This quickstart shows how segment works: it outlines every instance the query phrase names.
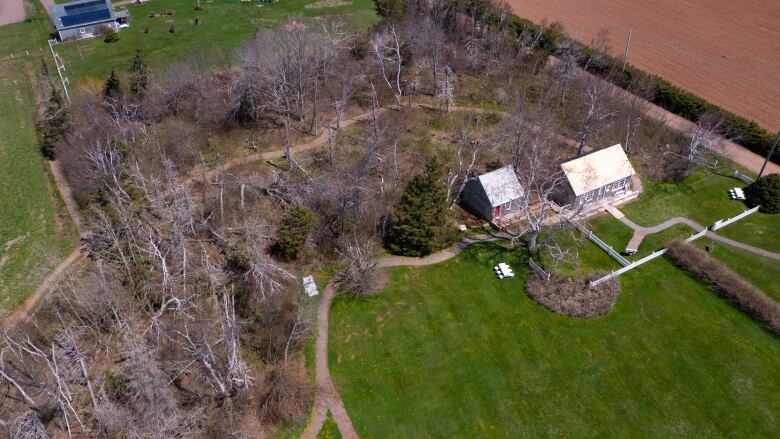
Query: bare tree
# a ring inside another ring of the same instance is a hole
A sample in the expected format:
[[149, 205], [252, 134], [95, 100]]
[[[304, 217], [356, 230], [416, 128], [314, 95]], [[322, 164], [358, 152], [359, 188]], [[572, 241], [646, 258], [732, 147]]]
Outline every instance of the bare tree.
[[380, 69], [383, 80], [395, 97], [397, 109], [400, 109], [400, 105], [403, 94], [403, 89], [401, 83], [401, 76], [403, 64], [402, 46], [404, 43], [396, 29], [395, 24], [388, 24], [383, 30], [373, 36], [370, 43]]
[[373, 244], [369, 241], [360, 242], [357, 238], [353, 238], [343, 245], [339, 252], [340, 255], [347, 260], [349, 264], [347, 268], [338, 275], [336, 279], [340, 286], [356, 296], [363, 296], [369, 293], [377, 274], [377, 261], [372, 258], [373, 254]]
[[579, 119], [578, 140], [578, 155], [582, 155], [585, 147], [590, 140], [604, 128], [607, 121], [615, 115], [608, 103], [609, 91], [609, 87], [604, 80], [586, 74], [583, 101]]

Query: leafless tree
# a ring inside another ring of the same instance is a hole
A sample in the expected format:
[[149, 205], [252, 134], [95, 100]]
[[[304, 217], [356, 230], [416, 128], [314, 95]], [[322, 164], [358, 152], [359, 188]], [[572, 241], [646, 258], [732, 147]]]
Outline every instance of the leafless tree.
[[607, 121], [614, 116], [614, 113], [609, 105], [608, 99], [609, 95], [609, 87], [605, 81], [590, 75], [586, 74], [585, 81], [583, 101], [579, 119], [578, 138], [578, 155], [582, 155], [585, 147], [590, 140], [604, 128]]
[[401, 76], [403, 64], [402, 46], [404, 43], [396, 29], [395, 24], [388, 24], [384, 29], [373, 36], [370, 43], [380, 69], [383, 80], [395, 97], [397, 109], [400, 109], [401, 99], [403, 95], [403, 90], [401, 82]]
[[339, 285], [352, 294], [356, 296], [363, 296], [369, 293], [377, 274], [377, 262], [373, 257], [373, 244], [369, 241], [361, 241], [353, 237], [342, 246], [338, 253], [350, 264], [335, 278]]
[[451, 106], [455, 104], [454, 91], [456, 78], [452, 70], [449, 65], [443, 67], [443, 76], [437, 97], [442, 107], [444, 107], [446, 112], [449, 113]]

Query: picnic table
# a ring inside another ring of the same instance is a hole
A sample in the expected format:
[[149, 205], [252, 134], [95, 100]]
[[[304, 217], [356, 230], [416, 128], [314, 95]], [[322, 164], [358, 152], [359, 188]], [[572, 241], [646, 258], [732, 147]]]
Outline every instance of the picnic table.
[[742, 189], [737, 187], [736, 187], [729, 190], [729, 194], [731, 198], [731, 199], [740, 200], [745, 200], [746, 198]]
[[511, 268], [508, 264], [502, 262], [495, 266], [494, 269], [499, 279], [502, 279], [506, 277], [514, 277], [514, 274]]

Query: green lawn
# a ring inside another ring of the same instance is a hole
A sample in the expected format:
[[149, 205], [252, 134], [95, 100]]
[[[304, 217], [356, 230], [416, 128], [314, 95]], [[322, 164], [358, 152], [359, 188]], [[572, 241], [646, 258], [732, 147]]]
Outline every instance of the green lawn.
[[695, 242], [700, 248], [704, 248], [708, 245], [713, 249], [710, 254], [732, 270], [739, 274], [759, 288], [771, 297], [780, 302], [780, 262], [775, 260], [759, 256], [727, 245], [719, 242], [714, 242], [705, 237]]
[[754, 213], [743, 219], [717, 230], [718, 234], [744, 243], [775, 252], [780, 252], [780, 214], [773, 215], [760, 213]]
[[633, 230], [608, 213], [589, 220], [586, 228], [590, 229], [595, 235], [611, 246], [617, 251], [623, 253], [633, 234]]
[[731, 200], [728, 195], [728, 189], [735, 187], [741, 187], [745, 184], [735, 178], [721, 175], [702, 169], [698, 169], [682, 182], [676, 183], [670, 183], [647, 180], [643, 181], [644, 191], [640, 196], [639, 200], [620, 207], [620, 209], [625, 215], [636, 223], [643, 226], [653, 226], [676, 216], [684, 216], [698, 222], [704, 226], [709, 226], [716, 220], [732, 216], [745, 210], [745, 206], [742, 202]]
[[76, 232], [45, 164], [38, 153], [36, 134], [33, 122], [35, 105], [33, 82], [38, 66], [34, 61], [20, 60], [0, 62], [0, 213], [0, 299], [0, 318], [4, 318], [7, 314], [21, 304], [40, 282], [61, 259], [74, 248]]
[[[605, 317], [589, 320], [570, 319], [545, 310], [523, 293], [524, 278], [498, 281], [490, 269], [499, 260], [510, 262], [521, 277], [525, 274], [523, 255], [508, 255], [495, 246], [482, 244], [443, 264], [417, 268], [404, 267], [391, 270], [391, 282], [381, 294], [366, 300], [338, 299], [332, 309], [330, 364], [332, 373], [357, 430], [363, 437], [400, 438], [425, 437], [625, 437], [705, 437], [709, 436], [776, 437], [780, 410], [780, 343], [758, 325], [663, 257], [621, 277], [623, 291], [614, 312]], [[589, 265], [593, 260], [586, 256], [582, 260]]]
[[49, 37], [49, 32], [53, 28], [47, 15], [40, 4], [37, 0], [27, 0], [30, 5], [32, 5], [35, 12], [29, 16], [22, 22], [0, 26], [0, 59], [6, 58], [13, 54], [16, 57], [23, 55], [25, 50], [33, 53], [38, 52], [48, 51], [47, 40]]
[[[136, 49], [142, 48], [147, 62], [153, 72], [174, 62], [204, 51], [208, 53], [216, 49], [229, 62], [233, 57], [233, 50], [243, 42], [249, 39], [258, 28], [277, 26], [289, 18], [299, 16], [306, 18], [329, 15], [347, 15], [350, 22], [359, 28], [365, 28], [377, 22], [373, 0], [353, 0], [329, 3], [343, 6], [312, 8], [305, 5], [315, 4], [315, 0], [284, 0], [271, 4], [266, 4], [255, 1], [220, 0], [202, 1], [203, 11], [194, 10], [195, 2], [182, 0], [155, 0], [146, 4], [128, 6], [131, 16], [131, 26], [119, 33], [119, 42], [107, 44], [101, 38], [70, 42], [57, 47], [65, 61], [68, 74], [72, 82], [79, 83], [89, 76], [103, 82], [112, 68], [124, 74], [131, 61]], [[173, 15], [150, 18], [149, 13], [154, 12], [159, 14], [172, 10]], [[168, 32], [171, 25], [175, 26], [175, 33]], [[201, 23], [195, 27], [194, 22], [196, 16]], [[143, 33], [148, 26], [150, 33]]]
[[635, 259], [641, 258], [665, 247], [671, 240], [686, 238], [696, 233], [696, 231], [686, 224], [676, 224], [660, 232], [652, 234], [646, 235], [640, 244]]

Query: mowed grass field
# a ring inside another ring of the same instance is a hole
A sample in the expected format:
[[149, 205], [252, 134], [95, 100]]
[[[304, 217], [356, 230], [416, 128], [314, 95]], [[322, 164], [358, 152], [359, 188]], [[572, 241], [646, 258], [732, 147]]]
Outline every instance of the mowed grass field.
[[46, 165], [39, 156], [34, 121], [35, 104], [34, 91], [35, 73], [38, 67], [34, 60], [0, 61], [0, 320], [23, 302], [49, 273], [76, 245], [76, 232]]
[[[524, 293], [525, 256], [506, 253], [492, 244], [473, 247], [448, 262], [427, 267], [391, 269], [391, 283], [377, 296], [363, 300], [339, 298], [332, 308], [330, 361], [331, 371], [358, 433], [365, 437], [390, 438], [435, 437], [766, 437], [776, 436], [780, 419], [780, 342], [753, 321], [663, 257], [621, 277], [622, 292], [614, 311], [609, 316], [587, 320], [570, 319], [545, 310]], [[497, 281], [490, 268], [498, 261], [509, 261], [520, 277], [506, 281]], [[580, 253], [587, 267], [609, 267], [614, 265], [603, 253], [587, 251]]]
[[[211, 0], [201, 1], [202, 11], [195, 10], [196, 1], [180, 0], [152, 0], [146, 4], [126, 6], [131, 15], [131, 26], [119, 32], [119, 41], [114, 43], [104, 43], [102, 38], [74, 41], [57, 46], [65, 62], [71, 82], [78, 83], [90, 78], [97, 84], [102, 84], [112, 68], [123, 75], [132, 60], [136, 49], [143, 49], [145, 60], [154, 74], [174, 62], [201, 55], [209, 56], [215, 52], [227, 62], [233, 61], [235, 49], [250, 38], [258, 28], [270, 28], [279, 26], [291, 18], [301, 20], [323, 16], [342, 15], [356, 29], [364, 29], [378, 21], [373, 0], [285, 0], [270, 4], [253, 1], [244, 2], [236, 0]], [[168, 11], [174, 14], [150, 17], [150, 12], [161, 14]], [[175, 29], [174, 33], [168, 32], [172, 24]], [[194, 25], [196, 17], [200, 24]], [[145, 28], [149, 28], [149, 33], [144, 33]]]

